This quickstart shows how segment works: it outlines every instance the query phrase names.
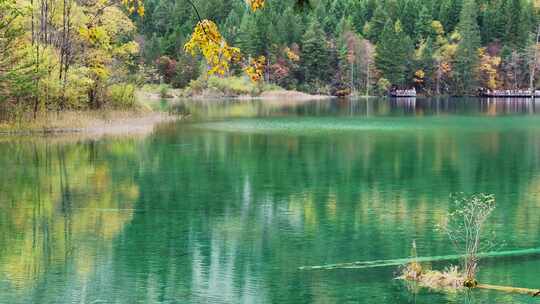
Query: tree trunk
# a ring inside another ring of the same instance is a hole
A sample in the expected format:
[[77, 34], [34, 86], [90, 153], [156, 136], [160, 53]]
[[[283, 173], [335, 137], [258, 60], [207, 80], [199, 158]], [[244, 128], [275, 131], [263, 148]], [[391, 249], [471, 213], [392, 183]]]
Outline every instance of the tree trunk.
[[538, 25], [537, 29], [536, 38], [534, 44], [534, 50], [533, 61], [531, 64], [529, 79], [529, 88], [531, 91], [532, 96], [534, 97], [535, 95], [534, 81], [537, 67], [538, 55], [538, 47], [537, 45], [540, 38], [540, 25]]
[[477, 288], [490, 290], [494, 290], [503, 292], [512, 293], [527, 294], [525, 295], [535, 296], [540, 290], [536, 289], [522, 288], [515, 287], [503, 286], [484, 284], [479, 284], [475, 287]]

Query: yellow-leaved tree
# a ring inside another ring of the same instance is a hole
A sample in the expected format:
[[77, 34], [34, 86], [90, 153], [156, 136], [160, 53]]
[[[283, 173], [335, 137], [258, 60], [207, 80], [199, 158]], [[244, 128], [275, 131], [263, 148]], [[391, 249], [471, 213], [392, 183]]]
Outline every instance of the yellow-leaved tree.
[[127, 8], [129, 13], [133, 15], [136, 11], [139, 16], [143, 17], [145, 13], [145, 9], [142, 0], [122, 0], [123, 5]]
[[247, 0], [248, 5], [250, 6], [253, 11], [257, 11], [258, 9], [263, 8], [265, 4], [265, 0]]
[[[195, 56], [199, 51], [203, 56], [210, 67], [208, 74], [211, 75], [216, 73], [222, 75], [229, 71], [231, 63], [238, 63], [242, 65], [244, 71], [254, 83], [263, 79], [263, 74], [265, 69], [266, 57], [260, 56], [256, 59], [247, 60], [247, 62], [243, 62], [243, 57], [239, 48], [230, 46], [220, 33], [217, 25], [212, 21], [205, 19], [201, 19], [196, 7], [192, 2], [188, 0], [195, 11], [199, 20], [195, 27], [190, 39], [184, 46], [185, 50]], [[246, 0], [246, 2], [254, 12], [264, 7], [266, 0]]]
[[212, 74], [217, 73], [222, 75], [229, 70], [229, 68], [231, 61], [238, 61], [241, 57], [239, 48], [229, 46], [219, 31], [217, 26], [214, 22], [205, 19], [200, 21], [196, 26], [190, 40], [185, 44], [184, 49], [194, 55], [196, 55], [197, 51], [200, 51], [205, 58], [207, 62], [212, 68], [207, 73]]
[[478, 71], [479, 79], [483, 87], [485, 87], [493, 90], [498, 88], [500, 82], [498, 70], [500, 66], [502, 61], [500, 57], [496, 56], [492, 56], [487, 52], [486, 48], [479, 48], [478, 52], [480, 60], [480, 64], [478, 67]]

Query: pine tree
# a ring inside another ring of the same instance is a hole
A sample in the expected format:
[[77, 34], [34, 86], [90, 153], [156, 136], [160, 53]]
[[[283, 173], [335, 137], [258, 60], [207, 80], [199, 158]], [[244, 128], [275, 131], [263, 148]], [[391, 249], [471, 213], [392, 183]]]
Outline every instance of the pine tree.
[[538, 35], [540, 34], [537, 28], [537, 32], [530, 35], [525, 49], [525, 61], [527, 65], [528, 69], [528, 73], [529, 79], [528, 87], [533, 90], [537, 87], [535, 82], [538, 69]]
[[464, 0], [463, 7], [460, 16], [460, 21], [457, 28], [461, 36], [461, 37], [456, 54], [455, 65], [455, 79], [456, 93], [461, 94], [466, 94], [471, 92], [474, 87], [476, 82], [475, 75], [475, 70], [478, 64], [478, 49], [480, 46], [480, 33], [477, 18], [477, 9], [475, 0]]
[[410, 68], [413, 48], [411, 40], [402, 30], [401, 22], [399, 20], [394, 23], [388, 21], [384, 28], [380, 41], [377, 45], [375, 61], [376, 66], [382, 73], [384, 78], [391, 82], [392, 85], [404, 86], [411, 75], [407, 75]]
[[521, 2], [522, 6], [521, 12], [518, 33], [517, 31], [518, 39], [518, 47], [521, 49], [525, 49], [528, 43], [531, 34], [536, 30], [535, 9], [534, 5], [532, 1], [525, 1]]
[[317, 20], [313, 20], [308, 27], [302, 39], [303, 42], [301, 54], [302, 65], [304, 69], [304, 75], [306, 82], [307, 82], [313, 85], [319, 82], [324, 82], [329, 79], [329, 75], [328, 71], [329, 67], [329, 54], [327, 42], [325, 38], [325, 34], [320, 24]]
[[521, 6], [521, 0], [507, 0], [503, 6], [503, 10], [505, 13], [505, 44], [507, 44], [513, 48], [518, 48], [523, 46], [522, 42], [520, 38], [521, 34], [519, 33], [520, 29], [520, 25], [522, 13]]
[[334, 0], [328, 9], [324, 11], [323, 23], [323, 27], [326, 33], [330, 33], [336, 31], [338, 24], [343, 17], [347, 10], [346, 4], [344, 0]]
[[165, 1], [160, 1], [155, 9], [153, 14], [154, 20], [154, 27], [155, 31], [163, 35], [169, 32], [171, 24], [168, 21], [172, 19], [171, 15], [172, 9], [171, 5]]
[[432, 27], [432, 23], [433, 19], [430, 10], [426, 6], [422, 6], [418, 17], [415, 22], [414, 31], [414, 36], [413, 36], [416, 41], [421, 41], [422, 39], [426, 39], [433, 33]]
[[418, 0], [407, 0], [405, 1], [400, 1], [404, 3], [403, 4], [400, 10], [399, 19], [402, 23], [404, 33], [405, 33], [411, 37], [415, 37], [416, 26], [416, 22], [419, 17], [419, 14], [422, 7]]
[[[269, 48], [273, 45], [272, 42], [270, 32], [272, 29], [270, 26], [271, 22], [268, 16], [269, 14], [268, 10], [260, 13], [259, 12], [255, 14], [255, 26], [250, 29], [250, 38], [252, 41], [253, 54], [258, 55], [262, 54], [267, 55]], [[274, 39], [276, 33], [274, 31]]]
[[377, 7], [374, 12], [373, 18], [369, 21], [368, 25], [368, 31], [365, 33], [369, 39], [371, 41], [375, 43], [382, 39], [382, 33], [386, 24], [389, 19], [389, 17], [382, 3], [379, 3]]
[[260, 55], [264, 53], [266, 44], [266, 34], [262, 25], [258, 23], [258, 17], [251, 13], [246, 11], [243, 17], [241, 22], [239, 31], [236, 38], [236, 45], [246, 54], [254, 56]]
[[233, 42], [236, 40], [239, 30], [240, 24], [242, 20], [242, 13], [238, 11], [240, 10], [232, 9], [234, 10], [231, 10], [224, 23], [223, 29], [222, 33], [226, 41], [230, 41]]
[[[426, 40], [421, 43], [417, 51], [416, 66], [414, 69], [415, 73], [415, 77], [416, 81], [421, 80], [422, 82], [418, 84], [422, 86], [427, 89], [432, 88], [435, 69], [436, 63], [435, 65], [434, 52], [433, 40], [430, 36]], [[420, 77], [419, 73], [424, 74]]]
[[462, 4], [462, 0], [442, 0], [439, 13], [439, 19], [448, 33], [454, 30], [456, 25], [459, 21]]
[[155, 33], [148, 42], [147, 42], [143, 51], [143, 56], [146, 62], [149, 63], [153, 62], [161, 55], [161, 51], [160, 47], [159, 38], [158, 39]]
[[348, 11], [352, 20], [353, 25], [357, 32], [361, 32], [364, 26], [369, 19], [368, 13], [369, 15], [368, 7], [369, 1], [361, 1], [349, 0]]
[[381, 1], [380, 7], [384, 8], [389, 19], [396, 20], [398, 20], [401, 15], [402, 11], [400, 7], [400, 4], [404, 3], [404, 0], [383, 0], [385, 1]]
[[289, 45], [299, 42], [301, 38], [303, 30], [303, 24], [301, 19], [299, 15], [294, 13], [292, 7], [288, 7], [284, 12], [281, 18], [276, 18], [275, 22], [276, 28], [276, 33], [282, 36], [284, 44]]
[[425, 6], [429, 9], [432, 16], [434, 20], [439, 20], [439, 14], [440, 10], [441, 2], [440, 0], [424, 0], [424, 6]]
[[481, 31], [483, 45], [484, 44], [491, 42], [502, 39], [505, 33], [505, 24], [503, 6], [503, 0], [494, 0], [486, 4], [486, 9], [482, 13], [482, 22]]
[[354, 63], [354, 43], [353, 39], [355, 34], [352, 30], [352, 24], [350, 20], [343, 17], [337, 28], [337, 35], [338, 39], [336, 44], [338, 60], [338, 67], [337, 74], [335, 78], [341, 83], [350, 84], [352, 80], [351, 73], [353, 70], [350, 64]]

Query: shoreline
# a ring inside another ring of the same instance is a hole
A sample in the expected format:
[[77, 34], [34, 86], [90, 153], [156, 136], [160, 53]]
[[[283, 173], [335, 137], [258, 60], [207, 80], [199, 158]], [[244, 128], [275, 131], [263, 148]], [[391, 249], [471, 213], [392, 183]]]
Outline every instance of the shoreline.
[[169, 93], [171, 97], [161, 97], [159, 92], [149, 92], [149, 91], [137, 93], [139, 100], [146, 100], [154, 102], [161, 100], [171, 100], [175, 101], [180, 100], [195, 100], [193, 101], [203, 100], [266, 100], [287, 99], [293, 101], [319, 100], [332, 99], [338, 98], [336, 96], [328, 95], [320, 95], [310, 94], [298, 91], [290, 90], [277, 90], [265, 91], [256, 96], [245, 94], [226, 95], [220, 92], [212, 92], [206, 91], [200, 94], [189, 96], [183, 96], [176, 90], [171, 90]]
[[264, 92], [259, 96], [240, 95], [227, 97], [223, 96], [203, 96], [185, 97], [175, 96], [171, 98], [161, 98], [157, 92], [137, 92], [140, 107], [126, 110], [88, 110], [57, 112], [48, 112], [40, 113], [36, 119], [27, 118], [20, 122], [8, 122], [0, 123], [0, 137], [21, 136], [58, 136], [72, 134], [78, 134], [87, 137], [119, 136], [141, 134], [149, 134], [158, 124], [176, 121], [183, 117], [176, 115], [152, 109], [152, 105], [161, 100], [176, 102], [183, 100], [190, 100], [194, 102], [199, 102], [205, 100], [259, 100], [273, 103], [285, 100], [292, 102], [306, 102], [316, 100], [330, 100], [336, 97], [324, 95], [313, 95], [296, 91], [278, 90]]
[[[139, 94], [139, 106], [129, 110], [113, 110], [109, 109], [97, 110], [86, 110], [59, 112], [43, 112], [35, 120], [28, 118], [21, 122], [8, 122], [0, 123], [0, 137], [19, 136], [57, 136], [71, 134], [84, 135], [88, 137], [119, 136], [141, 134], [149, 134], [158, 124], [176, 121], [183, 118], [179, 115], [157, 110], [152, 110], [153, 106], [157, 101], [164, 100], [172, 103], [186, 101], [191, 101], [195, 103], [206, 101], [225, 101], [229, 100], [244, 101], [258, 101], [280, 105], [284, 103], [303, 103], [313, 101], [338, 99], [338, 97], [327, 95], [313, 95], [297, 91], [281, 90], [265, 91], [259, 96], [240, 95], [236, 96], [208, 96], [200, 95], [192, 97], [185, 97], [161, 98], [158, 93], [145, 92], [143, 99]], [[452, 98], [452, 96], [441, 95], [436, 97], [418, 96], [416, 98]], [[381, 98], [374, 96], [348, 96], [347, 98]], [[394, 98], [385, 96], [391, 99], [411, 99], [409, 98]]]
[[92, 138], [97, 138], [108, 136], [141, 135], [151, 133], [156, 125], [163, 123], [172, 122], [182, 118], [165, 112], [129, 110], [127, 111], [101, 110], [99, 111], [71, 111], [59, 113], [43, 113], [34, 121], [18, 123], [10, 123], [0, 124], [0, 137], [23, 136], [58, 136], [74, 134]]

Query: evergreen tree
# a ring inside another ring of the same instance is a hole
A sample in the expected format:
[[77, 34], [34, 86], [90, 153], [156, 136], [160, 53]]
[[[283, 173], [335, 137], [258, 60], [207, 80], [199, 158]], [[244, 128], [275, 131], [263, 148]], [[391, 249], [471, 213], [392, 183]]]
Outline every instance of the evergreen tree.
[[482, 41], [484, 44], [492, 42], [496, 40], [502, 39], [505, 33], [505, 20], [503, 8], [503, 0], [493, 0], [493, 1], [486, 3], [486, 9], [482, 13], [482, 24], [481, 29]]
[[325, 34], [320, 24], [317, 20], [313, 20], [309, 25], [302, 39], [303, 43], [302, 46], [301, 57], [305, 80], [312, 85], [322, 82], [328, 81], [329, 77], [328, 68], [329, 70], [329, 50], [327, 42], [325, 38]]
[[451, 32], [454, 30], [460, 19], [460, 13], [462, 5], [462, 0], [442, 0], [441, 2], [440, 9], [438, 17], [447, 32]]
[[243, 10], [241, 11], [237, 9], [232, 9], [226, 19], [224, 24], [222, 33], [224, 37], [227, 41], [235, 41], [239, 32], [240, 24], [242, 20], [242, 15]]
[[400, 9], [399, 19], [402, 23], [404, 33], [411, 37], [415, 37], [416, 26], [416, 22], [419, 17], [420, 12], [423, 6], [419, 2], [419, 0], [406, 0], [400, 2], [404, 3]]
[[521, 49], [525, 49], [528, 43], [531, 33], [536, 31], [535, 8], [533, 2], [529, 1], [522, 2], [522, 6], [519, 25], [518, 33], [517, 31], [518, 47]]
[[425, 6], [429, 9], [433, 19], [438, 20], [440, 19], [439, 16], [440, 9], [441, 5], [441, 1], [439, 0], [425, 0], [424, 2], [424, 6]]
[[363, 5], [363, 7], [365, 10], [365, 20], [367, 21], [371, 19], [373, 17], [376, 10], [379, 5], [380, 7], [380, 1], [378, 0], [366, 0], [364, 1], [365, 5]]
[[144, 60], [148, 63], [150, 63], [154, 62], [157, 58], [161, 56], [161, 50], [160, 46], [159, 39], [155, 33], [148, 42], [145, 44], [145, 48], [143, 50], [143, 56]]
[[400, 4], [405, 4], [404, 0], [385, 0], [380, 2], [382, 3], [378, 6], [382, 6], [386, 12], [389, 19], [394, 20], [398, 20], [403, 12], [401, 8], [400, 9]]
[[536, 89], [536, 81], [538, 69], [538, 49], [537, 33], [532, 33], [527, 40], [527, 44], [524, 52], [525, 62], [527, 66], [529, 79], [528, 88], [532, 89]]
[[369, 22], [367, 31], [364, 32], [367, 36], [372, 42], [377, 43], [382, 37], [382, 33], [386, 24], [389, 19], [389, 17], [383, 4], [378, 4], [374, 12], [373, 18]]
[[299, 15], [294, 12], [292, 7], [289, 7], [284, 10], [283, 16], [279, 16], [273, 22], [276, 27], [276, 33], [280, 35], [284, 44], [289, 45], [299, 42], [302, 36], [303, 28], [303, 24], [301, 19]]
[[159, 1], [159, 2], [153, 14], [154, 19], [154, 23], [153, 30], [162, 35], [168, 33], [171, 25], [169, 21], [173, 19], [171, 15], [172, 9], [171, 5], [165, 1]]
[[369, 13], [369, 9], [368, 7], [369, 1], [361, 1], [349, 0], [348, 11], [350, 14], [351, 20], [356, 32], [361, 32], [363, 29], [363, 27], [370, 18]]
[[480, 46], [480, 33], [477, 18], [477, 8], [475, 0], [464, 0], [463, 7], [460, 16], [460, 21], [457, 28], [461, 36], [461, 40], [459, 43], [456, 54], [454, 76], [455, 74], [455, 85], [456, 93], [461, 94], [471, 93], [472, 90], [476, 82], [475, 79], [475, 70], [478, 64], [478, 49]]
[[524, 0], [504, 0], [501, 11], [505, 12], [502, 17], [504, 24], [504, 43], [512, 48], [521, 50], [525, 48], [529, 34], [533, 29], [536, 20], [534, 4], [532, 1]]
[[433, 33], [432, 27], [432, 23], [433, 19], [430, 10], [426, 6], [422, 6], [419, 13], [418, 17], [415, 22], [413, 37], [418, 41], [421, 41], [422, 39], [426, 39]]
[[330, 5], [329, 9], [324, 10], [323, 25], [325, 32], [330, 33], [335, 32], [338, 26], [338, 24], [342, 19], [347, 11], [346, 3], [345, 0], [334, 0]]
[[520, 25], [522, 13], [521, 8], [521, 0], [506, 0], [503, 6], [503, 10], [505, 13], [505, 44], [507, 44], [511, 47], [516, 48], [523, 47], [519, 31], [521, 27]]
[[264, 34], [260, 30], [261, 27], [257, 24], [256, 16], [247, 10], [242, 18], [240, 26], [239, 32], [237, 36], [236, 45], [245, 53], [249, 55], [254, 56], [261, 55], [265, 48], [265, 39]]
[[337, 39], [338, 67], [336, 78], [341, 82], [349, 84], [351, 81], [351, 57], [351, 53], [355, 50], [352, 50], [352, 37], [350, 37], [354, 34], [352, 31], [352, 25], [350, 20], [343, 18], [338, 26], [337, 31], [338, 39]]
[[410, 68], [413, 46], [410, 38], [402, 31], [401, 23], [399, 20], [394, 23], [388, 21], [384, 28], [380, 41], [377, 45], [375, 61], [376, 66], [382, 73], [384, 78], [391, 82], [392, 85], [404, 86], [411, 75], [407, 75]]
[[430, 36], [424, 42], [423, 40], [419, 47], [417, 56], [415, 72], [415, 78], [418, 80], [420, 77], [416, 73], [417, 71], [421, 71], [422, 75], [422, 83], [419, 84], [428, 90], [432, 87], [435, 69], [435, 65], [433, 40]]

